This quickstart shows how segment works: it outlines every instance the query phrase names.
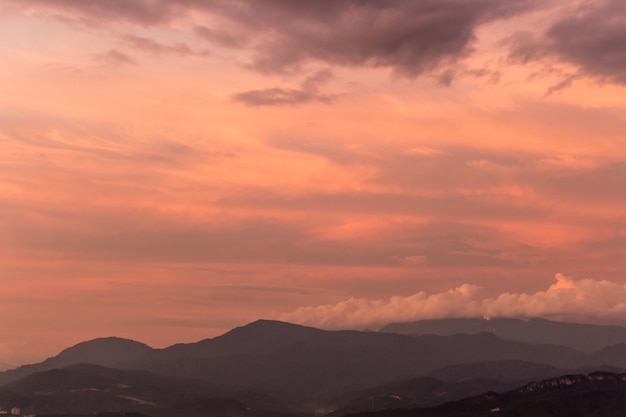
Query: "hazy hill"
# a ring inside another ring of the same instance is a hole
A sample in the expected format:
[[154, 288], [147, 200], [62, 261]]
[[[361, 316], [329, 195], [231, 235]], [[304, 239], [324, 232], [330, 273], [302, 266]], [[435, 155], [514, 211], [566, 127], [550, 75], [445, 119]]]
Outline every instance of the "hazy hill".
[[531, 381], [540, 380], [565, 374], [571, 371], [546, 364], [515, 360], [500, 360], [498, 361], [485, 361], [468, 363], [452, 364], [429, 373], [428, 376], [447, 382], [460, 382], [477, 378], [482, 378], [503, 381]]
[[352, 414], [353, 417], [469, 417], [483, 417], [487, 416], [510, 417], [530, 416], [535, 417], [613, 417], [626, 415], [626, 374], [617, 374], [600, 372], [587, 375], [575, 375], [563, 376], [529, 384], [521, 388], [499, 394], [492, 392], [430, 408], [397, 409], [374, 412]]
[[121, 410], [146, 414], [152, 416], [171, 416], [183, 413], [188, 416], [209, 416], [230, 415], [253, 416], [280, 415], [280, 410], [291, 410], [287, 405], [265, 395], [249, 391], [213, 386], [205, 382], [196, 380], [187, 380], [140, 371], [121, 370], [94, 365], [80, 364], [61, 369], [55, 369], [35, 373], [6, 385], [0, 393], [0, 405], [7, 407], [18, 405], [27, 412], [54, 414], [91, 414], [95, 412], [116, 412]]
[[69, 365], [81, 363], [89, 363], [99, 365], [108, 366], [115, 365], [119, 363], [139, 358], [153, 349], [147, 345], [133, 340], [114, 337], [108, 337], [106, 338], [100, 338], [80, 343], [64, 350], [57, 355], [37, 364], [24, 365], [16, 369], [0, 372], [0, 386], [33, 373], [58, 368], [62, 368]]
[[608, 364], [618, 367], [622, 368], [626, 368], [626, 343], [610, 346], [609, 346], [593, 354], [593, 365]]
[[595, 325], [558, 322], [537, 318], [528, 319], [496, 318], [489, 319], [479, 318], [470, 319], [464, 318], [440, 319], [388, 324], [380, 332], [416, 335], [434, 334], [443, 336], [457, 334], [475, 334], [485, 332], [492, 333], [505, 340], [513, 340], [536, 344], [557, 344], [588, 352], [596, 351], [605, 347], [626, 342], [626, 327], [606, 325]]

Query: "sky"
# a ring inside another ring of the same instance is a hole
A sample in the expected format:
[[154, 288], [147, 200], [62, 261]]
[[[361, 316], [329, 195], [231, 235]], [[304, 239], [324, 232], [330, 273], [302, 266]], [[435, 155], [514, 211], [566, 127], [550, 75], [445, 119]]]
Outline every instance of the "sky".
[[621, 0], [576, 1], [566, 0], [227, 0], [0, 0], [0, 369], [38, 361], [80, 341], [112, 335], [135, 339], [157, 347], [209, 338], [262, 317], [333, 329], [374, 329], [388, 322], [445, 317], [543, 317], [561, 320], [626, 324], [626, 4]]

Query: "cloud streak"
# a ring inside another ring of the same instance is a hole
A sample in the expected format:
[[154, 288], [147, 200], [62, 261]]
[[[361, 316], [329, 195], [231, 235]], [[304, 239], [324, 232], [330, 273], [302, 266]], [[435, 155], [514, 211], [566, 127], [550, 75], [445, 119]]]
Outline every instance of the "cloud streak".
[[150, 38], [146, 37], [129, 34], [122, 37], [122, 43], [127, 46], [141, 51], [155, 55], [173, 54], [183, 57], [189, 57], [194, 56], [205, 57], [209, 54], [206, 52], [199, 52], [195, 51], [188, 45], [184, 43], [164, 44]]
[[144, 25], [153, 25], [166, 23], [176, 15], [181, 8], [177, 1], [155, 0], [110, 0], [106, 1], [92, 0], [35, 0], [27, 3], [17, 0], [4, 0], [8, 4], [12, 4], [26, 11], [50, 16], [64, 20], [93, 24], [95, 23], [104, 24], [112, 22], [127, 22]]
[[360, 298], [351, 298], [332, 305], [323, 305], [312, 307], [303, 307], [279, 317], [283, 320], [330, 329], [361, 328], [376, 328], [389, 323], [456, 317], [502, 317], [525, 318], [540, 317], [561, 320], [592, 320], [625, 324], [624, 315], [626, 311], [626, 286], [605, 280], [600, 281], [589, 279], [575, 280], [558, 273], [556, 277], [556, 282], [543, 291], [530, 294], [524, 293], [503, 293], [495, 297], [482, 297], [480, 287], [469, 284], [464, 284], [454, 289], [444, 292], [431, 294], [422, 291], [406, 297], [395, 296], [385, 300], [375, 300]]
[[328, 70], [320, 70], [306, 78], [298, 89], [276, 87], [258, 90], [252, 90], [239, 93], [233, 96], [233, 100], [254, 107], [261, 106], [284, 105], [293, 105], [302, 104], [310, 102], [317, 102], [330, 103], [332, 100], [332, 96], [319, 92], [320, 88], [332, 78], [332, 73]]

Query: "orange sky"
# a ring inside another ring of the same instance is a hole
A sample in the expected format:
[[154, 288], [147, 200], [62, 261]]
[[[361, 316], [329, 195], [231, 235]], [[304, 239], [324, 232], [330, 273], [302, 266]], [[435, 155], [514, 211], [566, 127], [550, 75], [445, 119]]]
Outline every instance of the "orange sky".
[[[626, 55], [626, 6], [620, 0], [592, 1], [398, 0], [231, 1], [167, 0], [0, 0], [0, 368], [37, 360], [87, 338], [112, 335], [133, 338], [156, 346], [211, 337], [258, 318], [280, 318], [333, 328], [374, 326], [376, 314], [388, 320], [488, 313], [569, 317], [584, 303], [589, 319], [617, 322], [626, 308]], [[526, 309], [528, 302], [558, 304], [558, 309]]]

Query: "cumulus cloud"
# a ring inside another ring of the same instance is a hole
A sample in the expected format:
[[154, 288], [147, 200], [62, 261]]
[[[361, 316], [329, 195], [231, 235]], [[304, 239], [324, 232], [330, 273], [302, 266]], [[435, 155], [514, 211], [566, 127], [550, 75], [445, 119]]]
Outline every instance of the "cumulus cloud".
[[333, 305], [324, 305], [312, 307], [302, 307], [292, 312], [279, 316], [283, 320], [329, 329], [360, 328], [375, 328], [393, 322], [403, 322], [427, 319], [470, 317], [508, 317], [523, 318], [540, 317], [561, 320], [610, 321], [623, 323], [626, 310], [626, 285], [603, 280], [599, 281], [590, 279], [575, 280], [558, 273], [555, 282], [546, 289], [532, 294], [520, 293], [503, 293], [496, 297], [483, 297], [479, 287], [467, 284], [445, 292], [432, 294], [422, 291], [407, 297], [395, 296], [387, 300], [375, 300], [351, 298]]
[[[586, 1], [572, 13], [567, 13], [564, 17], [554, 22], [543, 34], [534, 34], [530, 32], [517, 33], [513, 38], [514, 47], [511, 56], [515, 59], [525, 62], [540, 60], [550, 57], [577, 66], [579, 73], [605, 81], [626, 84], [626, 50], [623, 46], [626, 41], [626, 23], [624, 19], [626, 12], [626, 3], [620, 0]], [[568, 86], [577, 74], [567, 75], [563, 82], [553, 87], [551, 92]]]

